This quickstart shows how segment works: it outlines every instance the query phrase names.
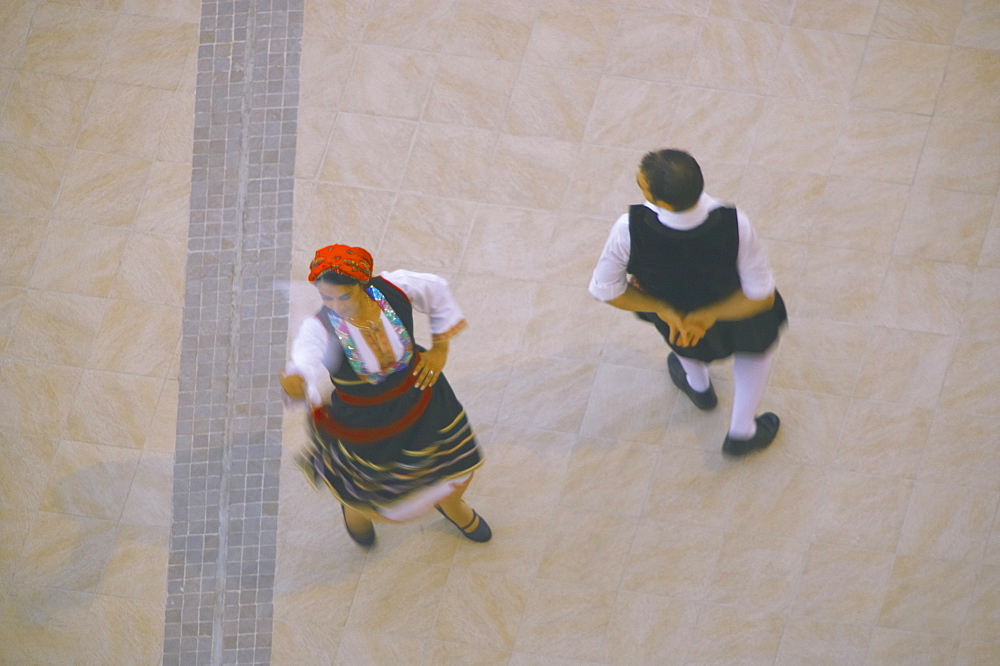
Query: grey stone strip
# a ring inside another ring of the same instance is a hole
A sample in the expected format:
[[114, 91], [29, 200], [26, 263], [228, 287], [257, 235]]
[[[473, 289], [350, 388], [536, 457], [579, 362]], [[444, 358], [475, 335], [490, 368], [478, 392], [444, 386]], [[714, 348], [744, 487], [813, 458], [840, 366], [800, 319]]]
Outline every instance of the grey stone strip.
[[282, 407], [274, 379], [284, 365], [288, 308], [286, 282], [290, 273], [295, 150], [303, 0], [203, 0], [197, 75], [191, 201], [173, 488], [173, 517], [168, 565], [163, 664], [268, 664], [270, 660], [281, 444]]

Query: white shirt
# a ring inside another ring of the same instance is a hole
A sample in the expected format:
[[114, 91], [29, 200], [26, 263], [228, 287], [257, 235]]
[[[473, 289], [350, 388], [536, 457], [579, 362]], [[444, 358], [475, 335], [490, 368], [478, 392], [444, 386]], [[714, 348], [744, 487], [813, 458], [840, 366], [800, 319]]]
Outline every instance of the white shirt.
[[[290, 355], [292, 360], [286, 365], [286, 374], [297, 374], [305, 379], [307, 387], [307, 400], [314, 405], [323, 404], [320, 387], [329, 383], [329, 376], [337, 371], [344, 357], [339, 341], [329, 335], [325, 326], [317, 317], [311, 317], [303, 322], [292, 344]], [[449, 339], [464, 329], [464, 317], [450, 290], [447, 280], [437, 275], [398, 270], [385, 272], [380, 275], [406, 293], [415, 311], [429, 314], [429, 328], [435, 339]], [[358, 329], [348, 322], [350, 332], [366, 371], [377, 371], [380, 367], [375, 355]], [[402, 358], [405, 351], [402, 342], [383, 312], [381, 321], [397, 361]]]
[[[615, 222], [593, 273], [588, 290], [597, 299], [605, 302], [616, 298], [624, 293], [628, 284], [627, 269], [630, 251], [629, 214], [625, 213]], [[750, 300], [764, 300], [774, 291], [775, 281], [761, 243], [744, 215], [737, 210], [739, 242], [737, 261], [737, 269], [744, 295]], [[711, 211], [723, 205], [717, 200], [703, 193], [693, 208], [678, 213], [660, 208], [646, 201], [645, 206], [657, 213], [658, 219], [665, 227], [683, 231], [695, 228], [704, 222]]]

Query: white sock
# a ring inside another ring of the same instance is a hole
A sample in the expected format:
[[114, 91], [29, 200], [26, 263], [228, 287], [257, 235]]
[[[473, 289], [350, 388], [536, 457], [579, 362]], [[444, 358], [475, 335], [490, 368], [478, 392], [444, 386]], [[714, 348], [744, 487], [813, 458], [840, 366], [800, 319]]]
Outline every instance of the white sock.
[[694, 391], [701, 392], [707, 391], [710, 386], [710, 380], [708, 364], [697, 360], [686, 358], [677, 354], [677, 357], [681, 364], [686, 374], [688, 384]]
[[773, 358], [777, 345], [772, 345], [768, 350], [760, 354], [742, 353], [734, 354], [733, 370], [734, 384], [734, 396], [729, 435], [736, 439], [750, 439], [756, 434], [756, 411], [762, 398], [768, 379]]

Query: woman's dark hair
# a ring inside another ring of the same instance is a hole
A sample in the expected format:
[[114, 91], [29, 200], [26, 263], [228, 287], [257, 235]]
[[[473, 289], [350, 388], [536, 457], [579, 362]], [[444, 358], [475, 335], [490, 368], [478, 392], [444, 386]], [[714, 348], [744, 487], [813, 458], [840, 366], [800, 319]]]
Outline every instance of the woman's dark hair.
[[333, 270], [328, 270], [317, 277], [316, 281], [334, 285], [345, 286], [352, 286], [359, 285], [365, 288], [368, 283], [359, 281], [355, 278], [339, 273]]
[[696, 205], [704, 188], [704, 180], [700, 167], [694, 158], [686, 152], [672, 149], [665, 149], [647, 153], [642, 159], [640, 168], [645, 178], [649, 192], [656, 200], [669, 204], [673, 210], [678, 212], [690, 209]]

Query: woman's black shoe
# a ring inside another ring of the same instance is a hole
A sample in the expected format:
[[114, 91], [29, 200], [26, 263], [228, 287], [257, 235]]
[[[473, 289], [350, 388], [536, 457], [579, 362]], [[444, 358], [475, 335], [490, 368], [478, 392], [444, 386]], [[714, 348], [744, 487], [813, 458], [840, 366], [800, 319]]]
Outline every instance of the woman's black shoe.
[[753, 437], [744, 440], [731, 438], [727, 434], [722, 449], [724, 454], [732, 456], [743, 456], [755, 450], [766, 448], [773, 442], [780, 426], [780, 419], [769, 411], [755, 418], [757, 430]]
[[[489, 541], [492, 536], [492, 532], [489, 526], [483, 518], [474, 510], [472, 519], [464, 528], [460, 526], [448, 516], [440, 506], [434, 507], [450, 522], [458, 528], [465, 537], [473, 541], [483, 543]], [[466, 530], [476, 523], [477, 517], [479, 522], [478, 526], [470, 532]]]
[[371, 526], [367, 534], [357, 534], [352, 531], [347, 521], [346, 512], [346, 508], [342, 503], [342, 512], [344, 519], [345, 528], [352, 540], [363, 547], [368, 548], [374, 544], [376, 535], [375, 534], [374, 525]]

